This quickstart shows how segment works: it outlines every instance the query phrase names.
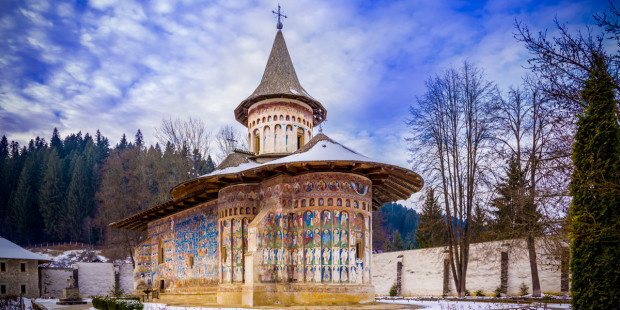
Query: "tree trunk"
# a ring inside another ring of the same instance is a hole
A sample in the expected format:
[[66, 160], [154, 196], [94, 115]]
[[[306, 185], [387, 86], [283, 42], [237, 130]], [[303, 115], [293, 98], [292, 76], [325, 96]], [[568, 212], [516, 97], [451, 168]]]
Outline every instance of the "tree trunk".
[[541, 295], [540, 284], [538, 272], [537, 267], [537, 261], [535, 249], [535, 241], [533, 236], [528, 236], [526, 240], [527, 240], [527, 245], [529, 256], [530, 265], [532, 281], [532, 287], [533, 297], [540, 297]]

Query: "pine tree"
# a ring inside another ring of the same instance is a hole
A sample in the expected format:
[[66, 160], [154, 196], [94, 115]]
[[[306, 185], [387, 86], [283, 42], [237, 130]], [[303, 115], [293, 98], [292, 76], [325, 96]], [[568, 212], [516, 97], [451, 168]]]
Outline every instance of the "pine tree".
[[401, 235], [399, 231], [397, 230], [394, 232], [392, 246], [393, 244], [393, 250], [397, 251], [401, 251], [406, 249], [406, 247]]
[[35, 226], [32, 221], [35, 218], [37, 209], [35, 201], [35, 190], [33, 187], [33, 176], [35, 173], [35, 163], [30, 157], [26, 162], [24, 167], [21, 171], [15, 192], [14, 192], [10, 203], [12, 207], [11, 218], [14, 229], [14, 241], [21, 244], [31, 243], [35, 241]]
[[66, 229], [62, 215], [67, 213], [66, 211], [65, 194], [66, 190], [62, 168], [62, 163], [55, 148], [53, 148], [49, 157], [45, 174], [42, 183], [41, 189], [39, 193], [39, 203], [44, 225], [44, 231], [49, 241], [62, 241], [66, 236]]
[[129, 147], [126, 136], [127, 135], [123, 134], [121, 139], [119, 143], [120, 144], [117, 144], [115, 148], [118, 150], [123, 150]]
[[205, 166], [205, 170], [204, 173], [206, 174], [210, 173], [215, 170], [215, 165], [212, 159], [211, 155], [208, 155]]
[[135, 136], [135, 146], [140, 149], [142, 149], [144, 146], [144, 141], [143, 136], [140, 130], [139, 128]]
[[581, 94], [586, 107], [584, 112], [578, 116], [577, 130], [573, 147], [573, 159], [574, 169], [570, 186], [570, 193], [573, 198], [569, 213], [571, 249], [571, 286], [573, 309], [611, 309], [617, 307], [620, 300], [620, 277], [618, 272], [620, 268], [620, 128], [618, 116], [618, 110], [615, 101], [614, 84], [609, 74], [607, 65], [602, 55], [593, 52], [592, 68]]
[[493, 233], [500, 239], [524, 237], [525, 233], [525, 219], [524, 212], [526, 203], [530, 203], [527, 188], [528, 184], [524, 173], [515, 158], [511, 158], [508, 163], [508, 167], [506, 174], [501, 183], [497, 185], [496, 190], [499, 196], [492, 200], [491, 205], [497, 210], [493, 210], [494, 218], [492, 226]]
[[435, 196], [435, 191], [432, 187], [426, 190], [426, 195], [420, 216], [420, 224], [419, 224], [415, 234], [415, 242], [418, 248], [423, 248], [441, 246], [447, 244], [447, 239], [446, 220], [442, 213], [441, 208], [438, 204], [437, 199]]
[[51, 149], [52, 148], [57, 149], [58, 155], [61, 159], [62, 158], [64, 154], [63, 149], [63, 144], [58, 131], [55, 127], [50, 142]]
[[90, 180], [85, 158], [82, 156], [78, 156], [68, 188], [66, 199], [66, 209], [67, 211], [65, 221], [68, 228], [70, 237], [72, 241], [83, 240], [83, 219], [87, 216], [93, 202], [93, 198], [92, 193], [89, 193], [89, 188]]

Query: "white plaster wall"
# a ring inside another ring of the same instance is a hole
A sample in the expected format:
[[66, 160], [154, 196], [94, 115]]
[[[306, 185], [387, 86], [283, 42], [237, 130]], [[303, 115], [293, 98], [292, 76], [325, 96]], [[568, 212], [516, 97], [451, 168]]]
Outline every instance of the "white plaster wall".
[[78, 282], [80, 295], [81, 297], [100, 296], [108, 295], [114, 286], [114, 265], [111, 263], [77, 263], [79, 277]]
[[[443, 264], [445, 247], [373, 254], [372, 261], [372, 279], [377, 295], [388, 295], [391, 287], [396, 281], [396, 273], [398, 256], [402, 255], [403, 266], [402, 285], [402, 296], [441, 296], [443, 292]], [[520, 287], [522, 283], [526, 284], [531, 294], [531, 276], [529, 260], [524, 240], [509, 240], [474, 244], [470, 245], [470, 256], [467, 274], [467, 288], [473, 295], [476, 290], [481, 290], [487, 295], [491, 295], [501, 285], [501, 250], [508, 251], [508, 295], [520, 295]], [[542, 250], [542, 240], [537, 240], [537, 257], [541, 291], [550, 293], [561, 294], [560, 281], [561, 277], [559, 256], [546, 254]], [[450, 295], [456, 294], [456, 289], [450, 273]], [[502, 248], [502, 244], [508, 244]]]
[[73, 269], [69, 268], [41, 268], [41, 289], [42, 297], [47, 298], [62, 298], [62, 289], [68, 287], [68, 279], [73, 276]]
[[124, 291], [125, 295], [130, 293], [134, 290], [133, 271], [133, 265], [130, 263], [124, 263], [119, 265], [119, 272], [120, 274], [119, 279], [119, 283], [120, 289]]

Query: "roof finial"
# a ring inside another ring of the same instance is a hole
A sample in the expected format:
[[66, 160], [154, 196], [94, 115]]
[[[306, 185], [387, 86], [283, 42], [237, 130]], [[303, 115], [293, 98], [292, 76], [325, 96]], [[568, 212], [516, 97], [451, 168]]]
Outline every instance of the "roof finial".
[[277, 13], [274, 9], [272, 12], [272, 13], [277, 15], [278, 17], [277, 29], [280, 30], [283, 28], [283, 24], [281, 22], [281, 17], [287, 18], [287, 16], [282, 14], [281, 12], [281, 8], [278, 2], [278, 8]]

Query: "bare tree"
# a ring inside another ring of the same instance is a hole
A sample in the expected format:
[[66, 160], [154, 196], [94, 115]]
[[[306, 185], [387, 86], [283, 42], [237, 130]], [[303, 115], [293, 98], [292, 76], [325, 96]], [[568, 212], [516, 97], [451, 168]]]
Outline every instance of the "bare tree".
[[464, 62], [461, 68], [448, 70], [442, 74], [426, 81], [427, 92], [417, 100], [418, 106], [410, 108], [411, 118], [408, 122], [412, 135], [408, 140], [412, 156], [411, 161], [417, 169], [423, 172], [429, 184], [436, 183], [438, 192], [442, 198], [439, 202], [445, 207], [451, 270], [457, 291], [459, 296], [465, 296], [467, 271], [471, 238], [471, 225], [474, 207], [482, 200], [483, 179], [485, 172], [483, 164], [488, 155], [489, 132], [491, 119], [488, 115], [488, 107], [496, 97], [496, 89], [493, 84], [484, 79], [481, 70], [468, 62]]
[[[510, 159], [509, 180], [499, 186], [502, 197], [495, 198], [494, 205], [501, 208], [511, 208], [510, 225], [499, 223], [494, 232], [499, 238], [525, 238], [530, 262], [533, 295], [539, 297], [541, 293], [538, 273], [535, 238], [543, 233], [557, 233], [557, 221], [564, 219], [565, 212], [545, 212], [544, 206], [557, 206], [552, 201], [557, 197], [566, 197], [567, 183], [558, 181], [567, 181], [566, 177], [562, 178], [564, 163], [570, 159], [570, 148], [558, 148], [566, 138], [566, 133], [570, 134], [571, 130], [562, 126], [562, 114], [555, 109], [544, 92], [539, 89], [535, 79], [528, 78], [522, 89], [510, 88], [507, 98], [496, 101], [493, 111], [495, 129], [494, 140], [498, 142], [495, 146], [499, 159]], [[557, 240], [565, 239], [566, 234], [560, 234], [559, 239], [550, 239]], [[506, 219], [496, 218], [495, 221], [501, 221]], [[507, 210], [498, 210], [504, 214]]]
[[204, 160], [208, 157], [210, 148], [211, 139], [211, 135], [203, 121], [197, 118], [189, 117], [186, 121], [179, 118], [174, 119], [163, 119], [160, 127], [155, 129], [155, 135], [159, 143], [164, 146], [169, 144], [178, 152], [184, 155], [190, 163], [192, 168], [190, 174], [195, 177], [199, 175], [199, 167], [202, 166]]
[[218, 148], [218, 161], [220, 162], [226, 158], [229, 154], [233, 153], [235, 149], [247, 150], [247, 137], [237, 130], [230, 125], [226, 125], [221, 127], [216, 136], [216, 140]]

